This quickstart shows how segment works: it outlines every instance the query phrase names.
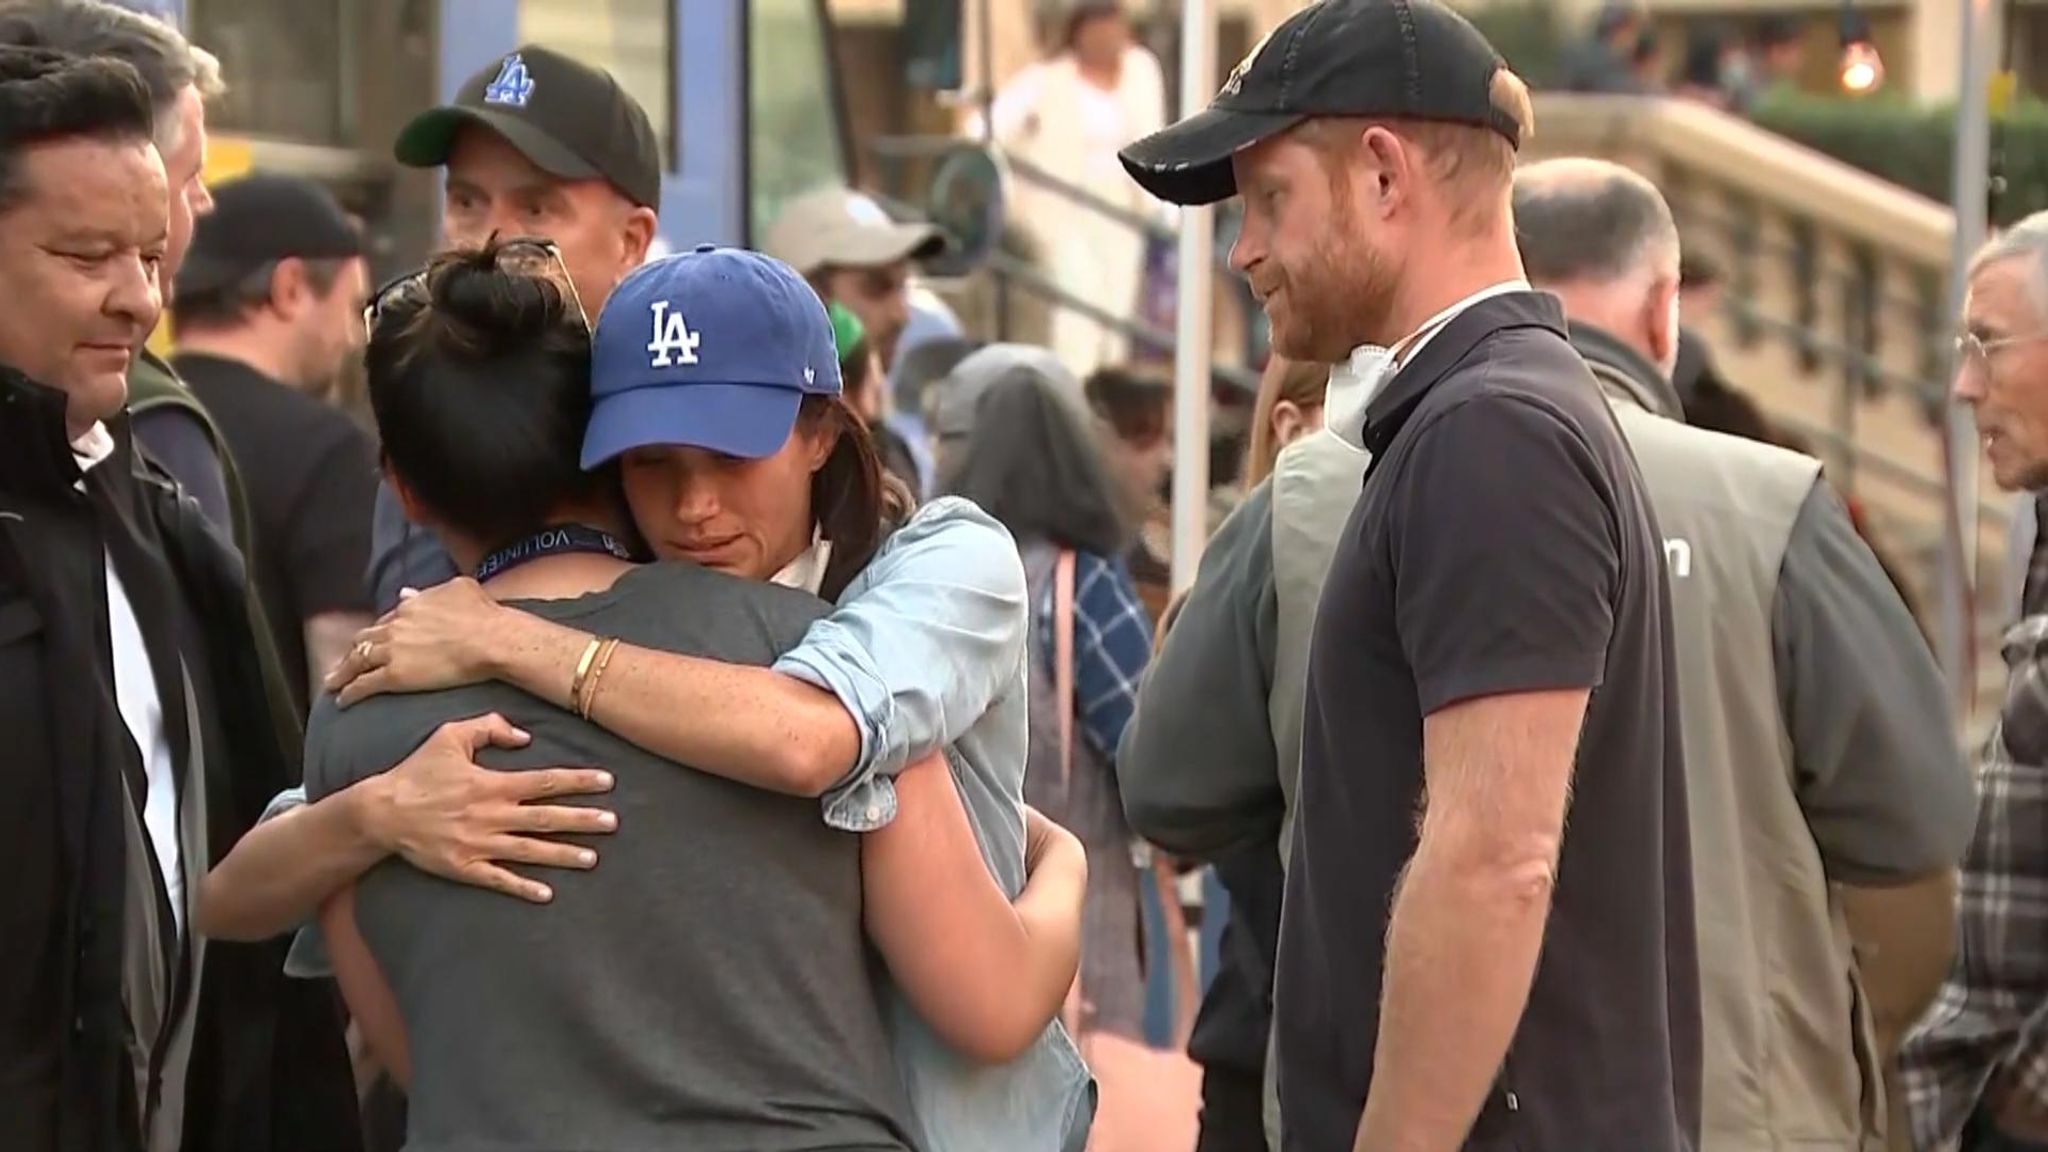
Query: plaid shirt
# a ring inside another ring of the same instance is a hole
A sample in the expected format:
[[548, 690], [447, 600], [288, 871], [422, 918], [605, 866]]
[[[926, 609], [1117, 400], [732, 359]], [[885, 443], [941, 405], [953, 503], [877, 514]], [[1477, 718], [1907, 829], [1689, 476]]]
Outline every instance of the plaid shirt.
[[[1074, 689], [1082, 733], [1112, 765], [1124, 730], [1135, 711], [1137, 688], [1152, 652], [1152, 626], [1127, 566], [1122, 559], [1108, 559], [1086, 552], [1077, 552], [1075, 568]], [[1054, 599], [1050, 588], [1038, 607], [1037, 622], [1045, 652], [1053, 651]]]
[[1900, 1071], [1916, 1148], [1926, 1152], [1947, 1146], [1960, 1135], [1994, 1078], [2048, 1106], [2048, 538], [2037, 537], [2026, 575], [2020, 620], [2003, 637], [2002, 652], [2010, 673], [1999, 719], [1979, 763], [1979, 811], [1976, 835], [1960, 870], [1956, 961], [1934, 1005], [1900, 1050]]

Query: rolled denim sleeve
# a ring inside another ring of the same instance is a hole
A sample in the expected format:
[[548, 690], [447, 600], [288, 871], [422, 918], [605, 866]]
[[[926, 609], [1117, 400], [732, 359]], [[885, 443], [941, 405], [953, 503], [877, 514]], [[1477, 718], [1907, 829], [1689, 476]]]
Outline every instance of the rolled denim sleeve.
[[856, 765], [824, 797], [824, 819], [834, 827], [863, 833], [888, 824], [897, 810], [893, 778], [909, 762], [949, 745], [977, 721], [1022, 665], [1028, 619], [1028, 599], [1020, 556], [1008, 530], [968, 500], [944, 497], [923, 507], [885, 542], [867, 568], [849, 585], [834, 612], [811, 627], [800, 645], [776, 662], [774, 669], [833, 693], [852, 716], [861, 736]]

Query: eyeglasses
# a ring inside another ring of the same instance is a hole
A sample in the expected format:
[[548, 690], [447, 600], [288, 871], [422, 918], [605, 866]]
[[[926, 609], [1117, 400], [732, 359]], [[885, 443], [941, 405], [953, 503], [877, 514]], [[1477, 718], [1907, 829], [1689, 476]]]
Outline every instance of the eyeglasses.
[[1975, 333], [1965, 332], [1954, 337], [1954, 348], [1959, 364], [1987, 365], [1993, 354], [2012, 347], [2048, 341], [2048, 331], [2015, 336], [1986, 339]]
[[[559, 248], [554, 242], [539, 238], [516, 238], [497, 243], [495, 254], [497, 267], [515, 275], [542, 277], [556, 282], [574, 305], [586, 331], [590, 330], [590, 320]], [[401, 300], [426, 301], [428, 268], [420, 268], [392, 278], [371, 294], [363, 312], [366, 338], [373, 337], [378, 323], [387, 308]]]

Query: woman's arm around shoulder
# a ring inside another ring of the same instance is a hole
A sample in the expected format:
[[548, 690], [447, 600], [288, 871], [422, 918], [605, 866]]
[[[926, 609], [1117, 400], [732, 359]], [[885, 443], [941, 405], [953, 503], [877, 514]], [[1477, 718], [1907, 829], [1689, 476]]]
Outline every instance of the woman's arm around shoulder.
[[[867, 832], [893, 819], [895, 799], [888, 779], [911, 759], [945, 746], [980, 717], [1001, 690], [1021, 680], [1026, 608], [1021, 561], [1007, 532], [972, 503], [954, 498], [929, 504], [891, 535], [827, 616], [771, 669], [619, 645], [610, 659], [590, 717], [602, 727], [662, 757], [751, 785], [789, 794], [826, 797], [826, 822], [851, 831]], [[461, 579], [414, 596], [369, 631], [328, 682], [344, 706], [378, 692], [423, 690], [491, 679], [506, 681], [558, 706], [570, 707], [576, 668], [597, 637], [490, 600], [472, 581]]]

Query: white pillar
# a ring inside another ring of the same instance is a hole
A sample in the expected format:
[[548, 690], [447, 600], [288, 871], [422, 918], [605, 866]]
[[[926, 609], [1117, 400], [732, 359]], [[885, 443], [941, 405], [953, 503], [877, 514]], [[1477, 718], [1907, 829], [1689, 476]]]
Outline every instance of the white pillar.
[[[1171, 583], [1176, 594], [1192, 584], [1207, 536], [1208, 470], [1214, 225], [1212, 208], [1182, 209], [1179, 236], [1174, 409], [1175, 460], [1172, 487]], [[1215, 93], [1214, 0], [1184, 0], [1181, 42], [1181, 108], [1186, 115], [1205, 107]]]
[[[1970, 611], [1977, 567], [1979, 442], [1972, 412], [1964, 405], [1947, 405], [1949, 507], [1940, 583], [1941, 627], [1938, 635], [1940, 655], [1959, 722], [1967, 724], [1974, 695], [1976, 668], [1970, 657], [1973, 647], [1974, 612]], [[1955, 222], [1949, 300], [1951, 318], [1960, 318], [1967, 292], [1967, 264], [1986, 237], [1989, 117], [1988, 108], [1995, 12], [1992, 0], [1959, 0], [1959, 52], [1956, 137], [1953, 176]]]

